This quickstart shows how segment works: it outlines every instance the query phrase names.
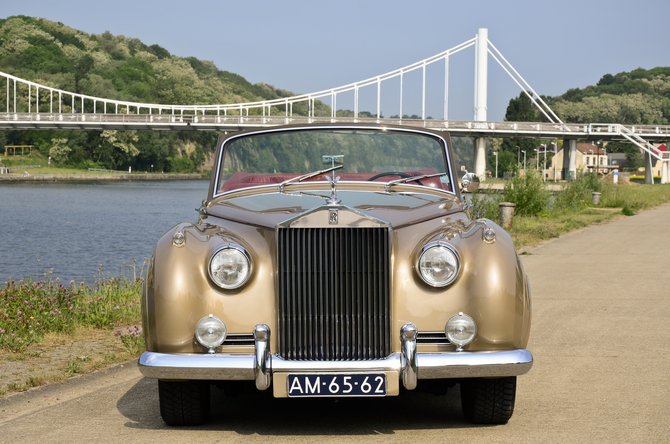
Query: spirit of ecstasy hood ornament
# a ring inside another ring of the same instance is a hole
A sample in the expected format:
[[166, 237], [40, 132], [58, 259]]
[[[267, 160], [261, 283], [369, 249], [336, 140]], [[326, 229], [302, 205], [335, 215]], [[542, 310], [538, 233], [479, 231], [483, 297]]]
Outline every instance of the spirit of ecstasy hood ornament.
[[340, 176], [339, 176], [332, 178], [330, 176], [326, 176], [326, 178], [331, 185], [331, 197], [326, 200], [326, 204], [329, 205], [339, 205], [341, 204], [341, 200], [337, 199], [337, 192], [336, 187], [338, 182], [340, 178]]

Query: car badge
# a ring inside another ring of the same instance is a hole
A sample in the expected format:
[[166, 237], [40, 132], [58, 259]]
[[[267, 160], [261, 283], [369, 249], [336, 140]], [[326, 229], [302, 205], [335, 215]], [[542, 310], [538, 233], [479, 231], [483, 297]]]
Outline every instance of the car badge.
[[329, 224], [333, 225], [337, 225], [338, 223], [338, 209], [329, 209]]

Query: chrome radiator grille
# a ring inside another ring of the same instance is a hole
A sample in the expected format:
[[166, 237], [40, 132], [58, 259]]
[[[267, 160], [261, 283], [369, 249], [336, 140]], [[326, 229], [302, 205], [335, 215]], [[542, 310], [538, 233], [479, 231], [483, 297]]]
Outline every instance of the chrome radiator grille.
[[279, 228], [278, 233], [279, 327], [278, 336], [280, 356], [286, 359], [299, 360], [360, 360], [384, 358], [391, 353], [390, 338], [390, 257], [388, 236], [390, 232], [385, 228]]

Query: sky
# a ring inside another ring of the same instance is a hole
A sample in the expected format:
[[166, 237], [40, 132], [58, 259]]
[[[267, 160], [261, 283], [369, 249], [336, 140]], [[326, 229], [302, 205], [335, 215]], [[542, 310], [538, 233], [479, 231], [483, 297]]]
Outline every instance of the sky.
[[[26, 0], [21, 2], [0, 0], [0, 16], [23, 15], [46, 18], [89, 33], [99, 34], [105, 31], [141, 39], [147, 45], [158, 44], [174, 55], [213, 61], [218, 68], [240, 74], [252, 83], [262, 82], [297, 93], [310, 93], [355, 82], [400, 68], [451, 48], [475, 36], [479, 28], [487, 28], [490, 40], [540, 95], [559, 95], [572, 88], [596, 84], [604, 74], [670, 65], [670, 0], [550, 1], [481, 0], [477, 1], [388, 0], [288, 1], [135, 1]], [[449, 67], [449, 119], [472, 120], [474, 104], [474, 47], [451, 57]], [[489, 56], [488, 83], [488, 120], [502, 120], [509, 100], [520, 93], [520, 88]], [[444, 64], [427, 69], [427, 114], [439, 119], [443, 116]], [[421, 73], [404, 79], [403, 112], [421, 114]], [[382, 86], [382, 113], [387, 117], [399, 112], [398, 83]], [[361, 92], [360, 110], [376, 111], [376, 86]], [[353, 96], [338, 98], [338, 108], [353, 108]]]

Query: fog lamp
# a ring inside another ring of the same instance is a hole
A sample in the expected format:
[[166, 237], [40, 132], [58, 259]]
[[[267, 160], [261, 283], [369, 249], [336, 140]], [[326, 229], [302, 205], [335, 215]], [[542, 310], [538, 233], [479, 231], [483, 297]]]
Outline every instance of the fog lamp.
[[219, 318], [211, 314], [210, 315], [202, 318], [197, 324], [195, 330], [195, 335], [198, 342], [209, 349], [208, 353], [214, 353], [214, 349], [223, 343], [227, 334], [227, 329], [225, 323]]
[[462, 351], [464, 346], [470, 344], [474, 339], [476, 335], [476, 325], [473, 319], [469, 316], [461, 312], [451, 317], [447, 322], [445, 326], [445, 333], [449, 341], [457, 346], [457, 351]]

